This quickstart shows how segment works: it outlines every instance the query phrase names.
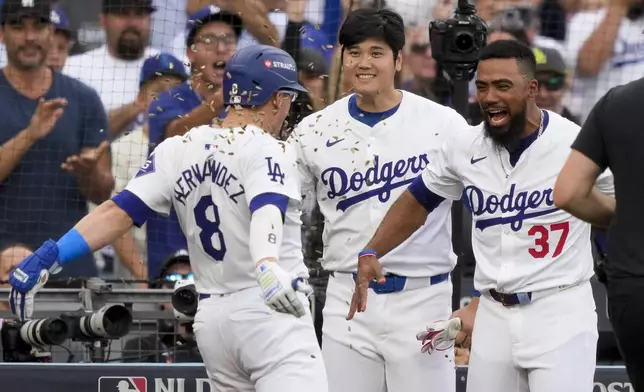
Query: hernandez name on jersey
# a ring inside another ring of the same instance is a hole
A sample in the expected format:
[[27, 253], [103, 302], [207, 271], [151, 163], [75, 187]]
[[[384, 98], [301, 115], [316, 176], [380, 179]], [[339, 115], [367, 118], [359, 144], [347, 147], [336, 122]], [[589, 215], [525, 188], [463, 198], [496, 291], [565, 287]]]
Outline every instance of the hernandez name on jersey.
[[157, 147], [141, 170], [126, 188], [157, 213], [167, 215], [173, 205], [186, 238], [197, 289], [200, 293], [221, 294], [256, 286], [255, 266], [251, 259], [248, 243], [251, 213], [250, 203], [256, 196], [267, 193], [276, 193], [288, 196], [290, 201], [286, 211], [282, 245], [279, 263], [284, 270], [306, 277], [307, 271], [302, 261], [299, 206], [301, 198], [295, 161], [295, 153], [290, 145], [278, 141], [257, 127], [248, 126], [243, 129], [223, 129], [202, 126], [193, 129], [182, 137], [177, 136], [166, 140]]
[[[407, 187], [437, 155], [439, 149], [451, 133], [467, 124], [463, 118], [453, 110], [403, 90], [402, 102], [394, 114], [370, 127], [352, 116], [349, 107], [349, 96], [306, 118], [299, 124], [291, 140], [297, 151], [299, 167], [305, 194], [315, 195], [321, 211], [325, 217], [323, 267], [328, 270], [354, 272], [357, 266], [357, 254], [368, 242], [391, 205]], [[383, 271], [411, 277], [432, 276], [451, 271], [456, 263], [451, 246], [450, 202], [444, 202], [428, 216], [427, 223], [407, 241], [382, 259]]]
[[[554, 206], [553, 190], [556, 179], [570, 152], [570, 146], [581, 128], [555, 113], [543, 110], [544, 131], [522, 154], [513, 168], [507, 150], [496, 147], [485, 135], [483, 125], [465, 128], [455, 133], [441, 150], [438, 159], [431, 162], [422, 174], [423, 181], [429, 190], [445, 198], [458, 200], [465, 191], [473, 216], [472, 244], [476, 259], [475, 288], [480, 291], [494, 289], [504, 292], [528, 292], [575, 284], [588, 280], [593, 274], [589, 225]], [[613, 194], [612, 174], [607, 171], [600, 176], [597, 185], [604, 193]]]

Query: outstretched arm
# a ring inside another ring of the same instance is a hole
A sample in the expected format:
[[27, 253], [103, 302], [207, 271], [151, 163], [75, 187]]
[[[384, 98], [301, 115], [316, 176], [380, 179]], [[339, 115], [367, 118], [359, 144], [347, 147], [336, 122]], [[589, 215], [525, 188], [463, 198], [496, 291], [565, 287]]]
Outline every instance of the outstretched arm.
[[415, 179], [406, 191], [396, 200], [387, 213], [370, 241], [364, 250], [360, 252], [358, 259], [358, 268], [355, 289], [347, 320], [351, 320], [356, 312], [362, 312], [366, 311], [367, 291], [370, 281], [375, 280], [379, 283], [384, 283], [385, 281], [378, 258], [383, 256], [399, 246], [418, 230], [425, 222], [430, 212], [440, 205], [445, 199], [429, 190], [425, 184], [421, 175]]
[[[381, 257], [385, 255], [397, 247], [405, 241], [419, 229], [425, 222], [430, 211], [420, 203], [409, 188], [397, 199], [388, 211], [374, 235], [365, 248], [375, 251]], [[433, 209], [431, 205], [427, 207]]]
[[[120, 207], [113, 200], [108, 200], [100, 205], [76, 224], [73, 229], [58, 241], [59, 255], [60, 262], [64, 264], [84, 255], [98, 250], [112, 243], [119, 238], [133, 226], [133, 219]], [[79, 243], [80, 238], [73, 234], [69, 234], [75, 231], [81, 237], [85, 244]], [[75, 241], [72, 237], [76, 237]]]

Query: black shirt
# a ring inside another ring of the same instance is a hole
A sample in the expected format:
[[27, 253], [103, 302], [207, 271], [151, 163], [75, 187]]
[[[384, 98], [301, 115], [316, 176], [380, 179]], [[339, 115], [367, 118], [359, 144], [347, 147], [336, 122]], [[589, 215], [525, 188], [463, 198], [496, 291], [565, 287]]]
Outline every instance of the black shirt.
[[605, 266], [608, 279], [632, 276], [644, 276], [644, 130], [642, 124], [642, 103], [644, 99], [644, 79], [640, 79], [628, 84], [612, 89], [598, 101], [586, 120], [579, 135], [572, 148], [579, 151], [595, 162], [602, 169], [609, 168], [613, 172], [617, 205], [616, 212], [609, 229], [607, 246], [608, 250], [608, 259]]

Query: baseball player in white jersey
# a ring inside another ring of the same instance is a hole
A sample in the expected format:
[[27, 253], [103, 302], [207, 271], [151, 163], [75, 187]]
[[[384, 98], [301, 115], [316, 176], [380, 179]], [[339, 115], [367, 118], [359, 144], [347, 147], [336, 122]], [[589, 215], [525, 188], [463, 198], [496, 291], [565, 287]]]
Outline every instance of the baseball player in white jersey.
[[[589, 225], [554, 206], [553, 189], [558, 174], [569, 154], [571, 145], [579, 131], [578, 126], [555, 113], [539, 109], [534, 102], [540, 86], [534, 78], [536, 63], [530, 48], [516, 41], [496, 41], [481, 50], [476, 83], [478, 99], [486, 116], [482, 125], [454, 130], [452, 137], [389, 211], [360, 259], [354, 307], [358, 312], [374, 306], [372, 298], [365, 295], [365, 287], [371, 279], [379, 279], [382, 274], [378, 258], [392, 251], [420, 228], [426, 216], [444, 199], [457, 200], [465, 193], [473, 215], [472, 245], [476, 260], [475, 287], [482, 295], [452, 316], [461, 320], [459, 342], [473, 331], [467, 385], [467, 392], [587, 392], [592, 390], [598, 333], [594, 299], [589, 281], [593, 274]], [[604, 173], [597, 182], [604, 192], [612, 193], [612, 174]], [[429, 347], [431, 356], [443, 356]], [[431, 254], [435, 250], [428, 244], [425, 251]]]
[[386, 281], [370, 286], [369, 297], [374, 306], [367, 312], [347, 321], [356, 270], [358, 253], [373, 234], [388, 208], [425, 166], [437, 158], [437, 152], [453, 128], [467, 126], [466, 121], [453, 110], [413, 94], [394, 89], [394, 75], [401, 65], [400, 51], [404, 45], [404, 26], [400, 16], [389, 10], [360, 9], [349, 14], [340, 31], [344, 71], [357, 92], [302, 120], [291, 139], [297, 150], [304, 191], [314, 196], [326, 221], [323, 236], [324, 248], [322, 262], [324, 268], [332, 273], [328, 285], [324, 310], [322, 350], [332, 391], [371, 392], [375, 391], [448, 392], [455, 390], [455, 367], [452, 350], [438, 357], [420, 354], [414, 334], [430, 319], [447, 319], [452, 311], [452, 286], [449, 275], [456, 263], [451, 241], [450, 201], [445, 201], [430, 216], [427, 225], [401, 247], [382, 260]]
[[312, 291], [305, 280], [308, 276], [301, 250], [300, 192], [295, 154], [291, 146], [277, 140], [292, 102], [299, 91], [305, 91], [297, 82], [297, 71], [294, 60], [285, 52], [274, 47], [257, 45], [242, 49], [227, 62], [223, 96], [227, 105], [235, 105], [219, 126], [203, 126], [192, 129], [184, 137], [173, 137], [158, 145], [144, 166], [123, 191], [91, 213], [57, 243], [50, 241], [20, 264], [11, 276], [13, 310], [20, 314], [45, 271], [74, 259], [78, 254], [97, 249], [115, 240], [134, 224], [140, 225], [153, 213], [167, 214], [173, 206], [188, 241], [190, 259], [200, 300], [194, 322], [195, 336], [210, 378], [212, 390], [220, 392], [246, 391], [277, 392], [292, 390], [328, 392], [325, 369], [305, 294]]

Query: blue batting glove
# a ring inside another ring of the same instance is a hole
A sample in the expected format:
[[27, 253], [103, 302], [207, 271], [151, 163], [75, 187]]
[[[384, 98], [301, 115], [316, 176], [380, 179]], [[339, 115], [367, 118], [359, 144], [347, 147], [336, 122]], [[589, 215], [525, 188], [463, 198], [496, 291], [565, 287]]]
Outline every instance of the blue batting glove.
[[56, 243], [52, 240], [48, 240], [37, 250], [32, 254], [23, 260], [10, 274], [9, 281], [13, 289], [20, 293], [27, 293], [39, 283], [41, 279], [41, 272], [43, 269], [48, 271], [51, 269], [52, 271], [58, 268], [58, 248]]

